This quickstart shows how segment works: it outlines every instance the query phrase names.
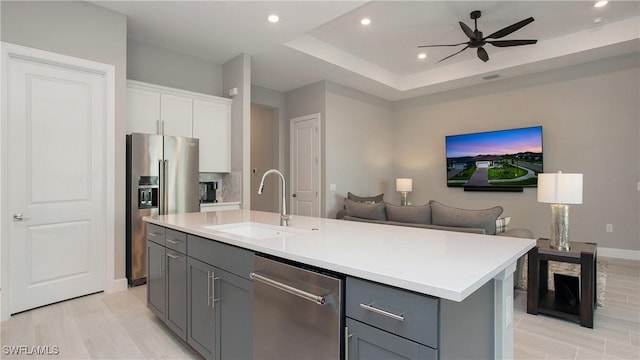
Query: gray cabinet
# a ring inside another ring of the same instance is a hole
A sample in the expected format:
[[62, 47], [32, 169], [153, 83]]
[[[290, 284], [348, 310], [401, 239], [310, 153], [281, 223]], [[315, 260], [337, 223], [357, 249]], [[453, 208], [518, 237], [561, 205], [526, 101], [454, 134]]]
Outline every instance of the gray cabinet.
[[187, 343], [207, 359], [249, 359], [253, 357], [252, 344], [253, 319], [253, 282], [248, 279], [249, 271], [246, 264], [253, 261], [253, 253], [221, 243], [189, 235], [187, 248], [189, 256], [187, 261], [188, 275], [188, 320]]
[[346, 326], [348, 359], [420, 359], [438, 359], [438, 320], [439, 302], [437, 298], [417, 294], [391, 287], [354, 278], [348, 277], [346, 283]]
[[165, 321], [166, 303], [166, 288], [165, 265], [165, 261], [166, 251], [165, 247], [147, 239], [147, 272], [147, 306], [156, 316]]
[[363, 360], [381, 360], [404, 359], [418, 360], [437, 359], [438, 355], [437, 350], [428, 347], [401, 337], [349, 318], [346, 318], [346, 330], [348, 334], [348, 343], [346, 350], [348, 353], [347, 359], [352, 360], [358, 359]]
[[188, 274], [187, 278], [188, 320], [187, 343], [206, 359], [218, 359], [217, 352], [219, 345], [218, 327], [216, 325], [216, 314], [218, 310], [215, 306], [215, 295], [212, 291], [215, 277], [215, 268], [212, 266], [192, 258], [188, 258], [187, 262]]
[[186, 341], [187, 319], [187, 272], [186, 245], [186, 234], [152, 224], [147, 224], [147, 307], [182, 339]]
[[171, 249], [166, 248], [166, 317], [165, 322], [168, 327], [172, 330], [184, 341], [186, 341], [187, 327], [187, 259], [186, 255]]
[[361, 359], [494, 359], [493, 312], [485, 309], [492, 309], [494, 299], [493, 282], [489, 282], [460, 302], [437, 298], [377, 283], [350, 277], [346, 279], [346, 343], [350, 360]]

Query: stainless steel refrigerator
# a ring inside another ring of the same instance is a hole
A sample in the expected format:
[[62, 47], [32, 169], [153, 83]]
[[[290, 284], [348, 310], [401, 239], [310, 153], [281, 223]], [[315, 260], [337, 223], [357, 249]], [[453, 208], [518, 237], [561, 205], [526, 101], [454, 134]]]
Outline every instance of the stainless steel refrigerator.
[[199, 212], [199, 139], [179, 137], [133, 133], [126, 136], [127, 160], [127, 176], [126, 251], [126, 274], [130, 285], [145, 284], [147, 274], [146, 251], [146, 224], [143, 220], [144, 216], [163, 214]]

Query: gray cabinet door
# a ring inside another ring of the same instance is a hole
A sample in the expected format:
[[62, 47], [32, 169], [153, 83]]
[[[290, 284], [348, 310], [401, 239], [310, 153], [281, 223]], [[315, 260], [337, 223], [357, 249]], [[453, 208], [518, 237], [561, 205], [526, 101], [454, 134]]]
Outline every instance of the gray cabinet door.
[[186, 255], [170, 249], [166, 249], [166, 275], [167, 279], [166, 298], [167, 304], [166, 309], [166, 325], [172, 330], [184, 341], [186, 341], [187, 325], [187, 259]]
[[348, 359], [353, 360], [393, 360], [408, 359], [417, 360], [438, 359], [438, 354], [437, 350], [431, 348], [365, 324], [347, 317], [346, 323], [348, 334]]
[[215, 274], [221, 278], [218, 281], [219, 286], [216, 290], [216, 295], [218, 302], [215, 304], [221, 308], [219, 320], [220, 326], [220, 360], [245, 359], [249, 359], [253, 358], [253, 286], [253, 282], [225, 271], [217, 269]]
[[216, 321], [220, 308], [215, 300], [214, 287], [215, 283], [214, 279], [218, 276], [214, 267], [199, 261], [192, 258], [187, 258], [187, 300], [188, 304], [187, 335], [187, 343], [201, 355], [207, 359], [219, 359], [219, 352], [220, 346], [218, 332], [219, 334], [219, 327]]
[[165, 265], [166, 250], [164, 246], [159, 245], [151, 241], [147, 241], [147, 306], [156, 316], [165, 321], [166, 317], [166, 288]]

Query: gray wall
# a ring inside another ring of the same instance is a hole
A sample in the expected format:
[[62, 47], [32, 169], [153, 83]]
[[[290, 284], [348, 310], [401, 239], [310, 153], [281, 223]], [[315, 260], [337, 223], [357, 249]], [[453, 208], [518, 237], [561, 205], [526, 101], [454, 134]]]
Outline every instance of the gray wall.
[[233, 88], [237, 88], [238, 94], [234, 96], [231, 111], [231, 186], [242, 188], [241, 199], [225, 199], [225, 201], [241, 201], [243, 208], [250, 209], [250, 115], [251, 94], [250, 56], [245, 54], [241, 54], [234, 58], [223, 64], [223, 92], [228, 94], [229, 90]]
[[[550, 205], [537, 202], [535, 189], [525, 189], [523, 193], [465, 192], [460, 188], [446, 188], [444, 141], [445, 135], [537, 125], [543, 125], [544, 172], [575, 172], [584, 174], [584, 188], [583, 205], [571, 205], [570, 226], [572, 240], [595, 242], [601, 247], [634, 250], [640, 250], [639, 218], [640, 202], [637, 183], [640, 179], [640, 62], [637, 53], [600, 61], [440, 94], [401, 101], [394, 104], [394, 156], [395, 172], [413, 178], [413, 191], [410, 195], [414, 203], [424, 203], [433, 198], [451, 206], [470, 208], [484, 208], [501, 204], [505, 209], [504, 214], [513, 216], [512, 227], [529, 227], [537, 237], [549, 237]], [[605, 233], [606, 223], [614, 224], [614, 233]]]
[[127, 78], [140, 81], [201, 93], [217, 96], [227, 96], [222, 91], [222, 65], [157, 47], [149, 44], [127, 39]]
[[[343, 208], [344, 199], [349, 191], [362, 196], [385, 194], [385, 200], [390, 201], [395, 195], [393, 160], [393, 128], [391, 102], [330, 82], [326, 83], [326, 118], [324, 123], [325, 135], [325, 149], [323, 156], [326, 166], [323, 191], [326, 201], [324, 216], [334, 218], [337, 211]], [[330, 184], [336, 184], [336, 192], [329, 192]]]
[[23, 2], [1, 1], [1, 36], [2, 41], [114, 65], [115, 69], [115, 170], [115, 197], [115, 279], [125, 278], [124, 252], [125, 234], [125, 148], [126, 84], [126, 16], [85, 2]]
[[279, 206], [278, 198], [279, 192], [279, 179], [272, 177], [265, 179], [263, 194], [258, 194], [259, 185], [263, 174], [268, 170], [273, 168], [277, 168], [278, 158], [278, 121], [275, 109], [267, 106], [251, 103], [251, 183], [250, 187], [251, 205], [251, 210], [274, 212], [279, 212]]

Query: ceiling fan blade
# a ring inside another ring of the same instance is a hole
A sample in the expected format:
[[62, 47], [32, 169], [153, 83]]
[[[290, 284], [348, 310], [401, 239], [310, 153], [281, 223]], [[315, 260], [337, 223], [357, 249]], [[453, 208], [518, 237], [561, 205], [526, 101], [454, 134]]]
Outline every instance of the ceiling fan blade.
[[477, 50], [477, 55], [482, 61], [487, 62], [489, 59], [489, 57], [486, 51], [483, 47], [479, 47]]
[[446, 57], [438, 61], [437, 63], [439, 63], [458, 54], [467, 49], [468, 48], [469, 48], [468, 44], [466, 47], [454, 53], [453, 54]]
[[469, 42], [462, 42], [464, 43], [452, 44], [446, 44], [430, 45], [426, 45], [418, 46], [418, 48], [435, 47], [451, 47], [467, 44], [468, 46]]
[[498, 39], [510, 34], [525, 26], [534, 21], [534, 17], [530, 17], [526, 19], [506, 27], [502, 29], [497, 31], [490, 35], [485, 37], [484, 39]]
[[535, 44], [537, 43], [537, 40], [491, 40], [485, 42], [494, 45], [492, 46], [500, 47], [504, 47], [517, 46]]
[[459, 22], [460, 26], [466, 35], [472, 40], [478, 40], [473, 30], [463, 22]]

